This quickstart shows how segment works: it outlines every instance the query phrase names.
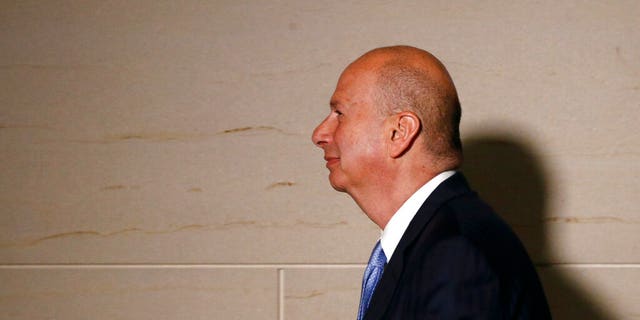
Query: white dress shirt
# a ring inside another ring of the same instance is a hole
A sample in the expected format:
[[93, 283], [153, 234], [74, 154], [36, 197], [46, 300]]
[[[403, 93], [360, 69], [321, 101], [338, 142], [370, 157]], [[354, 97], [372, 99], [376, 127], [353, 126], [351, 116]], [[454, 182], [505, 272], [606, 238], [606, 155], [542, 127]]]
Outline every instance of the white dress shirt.
[[382, 232], [380, 242], [388, 262], [391, 258], [399, 242], [411, 221], [419, 209], [429, 196], [436, 188], [441, 183], [456, 173], [452, 170], [440, 173], [425, 184], [420, 188], [410, 197], [402, 205], [391, 218]]

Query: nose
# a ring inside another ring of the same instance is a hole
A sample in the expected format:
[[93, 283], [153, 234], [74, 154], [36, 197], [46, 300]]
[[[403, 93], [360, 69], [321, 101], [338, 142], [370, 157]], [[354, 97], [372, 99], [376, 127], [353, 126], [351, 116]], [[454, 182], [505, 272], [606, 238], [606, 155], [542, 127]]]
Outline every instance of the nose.
[[312, 134], [312, 142], [317, 146], [321, 148], [325, 145], [329, 143], [331, 137], [329, 125], [329, 117], [327, 117], [316, 127]]

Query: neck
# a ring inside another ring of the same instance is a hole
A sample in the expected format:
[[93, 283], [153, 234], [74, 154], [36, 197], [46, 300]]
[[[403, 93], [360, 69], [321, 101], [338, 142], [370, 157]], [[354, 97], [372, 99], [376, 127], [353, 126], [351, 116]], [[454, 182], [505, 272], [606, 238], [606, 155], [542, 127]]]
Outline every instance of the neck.
[[438, 174], [440, 172], [433, 172], [421, 167], [421, 170], [407, 170], [406, 173], [401, 171], [396, 175], [392, 177], [386, 177], [377, 183], [368, 184], [365, 188], [359, 190], [347, 192], [364, 212], [380, 229], [384, 229], [391, 218], [407, 199], [421, 187]]

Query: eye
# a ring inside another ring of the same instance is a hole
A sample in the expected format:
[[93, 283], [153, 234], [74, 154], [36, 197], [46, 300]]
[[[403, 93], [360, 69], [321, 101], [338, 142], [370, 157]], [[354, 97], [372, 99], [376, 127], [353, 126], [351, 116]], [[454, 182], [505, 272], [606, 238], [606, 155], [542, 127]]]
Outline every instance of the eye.
[[343, 113], [339, 110], [335, 109], [334, 112], [335, 113], [339, 116], [343, 115]]

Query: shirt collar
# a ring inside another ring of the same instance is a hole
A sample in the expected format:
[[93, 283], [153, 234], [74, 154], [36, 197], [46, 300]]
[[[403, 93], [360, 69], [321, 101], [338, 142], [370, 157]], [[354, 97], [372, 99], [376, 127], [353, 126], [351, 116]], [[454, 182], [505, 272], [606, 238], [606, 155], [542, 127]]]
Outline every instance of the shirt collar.
[[452, 170], [443, 172], [434, 177], [421, 187], [410, 197], [402, 205], [393, 215], [382, 232], [380, 241], [387, 260], [390, 260], [398, 244], [409, 224], [421, 206], [438, 185], [456, 173]]

